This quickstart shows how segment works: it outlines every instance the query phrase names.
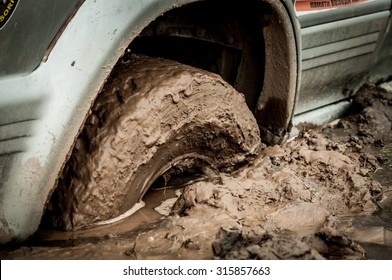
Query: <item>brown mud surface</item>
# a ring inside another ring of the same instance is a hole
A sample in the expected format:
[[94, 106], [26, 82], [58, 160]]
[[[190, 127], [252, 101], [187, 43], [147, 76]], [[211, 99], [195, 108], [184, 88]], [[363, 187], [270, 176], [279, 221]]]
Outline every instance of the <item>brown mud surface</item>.
[[[392, 93], [377, 86], [363, 86], [354, 99], [352, 113], [346, 118], [318, 128], [302, 123], [299, 135], [284, 144], [265, 148], [251, 164], [230, 174], [220, 172], [218, 180], [208, 181], [198, 180], [177, 191], [178, 199], [172, 189], [147, 193], [146, 207], [138, 211], [133, 217], [113, 225], [65, 233], [41, 229], [31, 240], [14, 248], [4, 248], [1, 252], [2, 259], [392, 259], [392, 132]], [[162, 216], [152, 209], [166, 199], [172, 199], [165, 208], [170, 210], [169, 216]]]

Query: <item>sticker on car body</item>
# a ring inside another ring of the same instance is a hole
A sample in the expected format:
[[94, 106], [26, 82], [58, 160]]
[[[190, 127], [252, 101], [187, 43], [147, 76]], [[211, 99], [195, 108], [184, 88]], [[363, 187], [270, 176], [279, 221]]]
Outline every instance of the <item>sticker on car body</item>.
[[20, 0], [0, 0], [0, 29], [2, 29], [7, 23], [13, 14], [16, 8], [19, 1]]
[[303, 0], [297, 0], [295, 3], [295, 8], [298, 14], [302, 14], [309, 13], [318, 12], [330, 10], [344, 7], [349, 6], [360, 4], [366, 2], [373, 1], [371, 0], [328, 0], [330, 1], [322, 0], [315, 0], [311, 1]]

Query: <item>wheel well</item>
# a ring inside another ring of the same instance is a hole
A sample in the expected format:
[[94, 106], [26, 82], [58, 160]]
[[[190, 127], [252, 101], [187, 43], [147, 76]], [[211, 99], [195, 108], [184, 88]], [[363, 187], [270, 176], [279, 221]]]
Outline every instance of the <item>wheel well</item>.
[[238, 91], [243, 93], [249, 108], [253, 111], [261, 129], [263, 140], [270, 143], [280, 142], [289, 129], [294, 105], [297, 70], [294, 34], [291, 20], [282, 4], [278, 1], [270, 0], [266, 1], [250, 1], [246, 2], [232, 1], [203, 1], [192, 3], [170, 11], [160, 16], [145, 28], [140, 34], [128, 47], [128, 53], [138, 53], [170, 59], [219, 74]]
[[133, 52], [167, 58], [221, 75], [221, 77], [245, 95], [248, 106], [254, 111], [263, 85], [265, 48], [262, 31], [263, 21], [263, 15], [270, 12], [264, 7], [262, 14], [260, 8], [255, 8], [256, 2], [245, 5], [234, 1], [227, 1], [223, 4], [219, 1], [201, 1], [184, 6], [165, 13], [150, 24], [141, 33], [131, 44], [128, 48]]

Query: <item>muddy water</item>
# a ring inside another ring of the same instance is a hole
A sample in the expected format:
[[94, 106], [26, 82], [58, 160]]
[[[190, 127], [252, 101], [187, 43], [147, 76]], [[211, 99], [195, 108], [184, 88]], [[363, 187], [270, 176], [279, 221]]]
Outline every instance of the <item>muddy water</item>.
[[173, 189], [152, 193], [146, 198], [147, 206], [131, 218], [113, 225], [68, 233], [41, 230], [35, 239], [16, 248], [3, 250], [3, 258], [16, 259], [207, 259], [215, 258], [250, 259], [392, 259], [391, 231], [392, 227], [392, 179], [391, 152], [392, 95], [374, 87], [365, 87], [354, 102], [356, 111], [348, 117], [333, 124], [301, 132], [298, 137], [285, 144], [264, 149], [253, 163], [231, 174], [219, 173], [220, 181], [198, 181], [185, 187], [174, 205], [170, 216], [164, 217], [152, 210], [164, 199], [174, 197]]
[[379, 209], [372, 215], [352, 217], [353, 225], [353, 229], [350, 234], [353, 239], [361, 242], [363, 246], [366, 250], [369, 258], [376, 259], [392, 259], [392, 174], [392, 139], [386, 139], [382, 144], [378, 143], [377, 147], [373, 147], [369, 150], [380, 159], [380, 163], [379, 167], [372, 176], [373, 179], [381, 183], [384, 187], [384, 194], [385, 198], [377, 204]]
[[123, 235], [132, 231], [142, 226], [145, 226], [151, 223], [156, 222], [165, 216], [154, 208], [158, 208], [163, 202], [172, 200], [178, 197], [175, 193], [176, 188], [167, 188], [159, 190], [152, 190], [147, 193], [143, 199], [145, 206], [143, 207], [131, 216], [116, 223], [79, 230], [73, 231], [61, 231], [46, 227], [41, 227], [34, 238], [35, 240], [50, 241], [58, 241], [74, 239], [92, 239], [90, 240], [98, 239], [103, 237], [107, 239], [113, 238], [119, 235]]
[[[135, 233], [147, 229], [157, 222], [165, 217], [158, 208], [166, 201], [172, 200], [178, 197], [177, 189], [174, 187], [157, 190], [150, 190], [143, 199], [145, 206], [139, 210], [133, 215], [116, 223], [79, 230], [73, 231], [62, 231], [42, 226], [32, 238], [26, 242], [18, 249], [14, 251], [14, 244], [9, 247], [0, 248], [0, 255], [2, 259], [10, 258], [25, 259], [87, 259], [91, 258], [96, 259], [118, 259], [129, 258], [126, 253], [128, 249], [122, 249], [119, 254], [111, 252], [102, 255], [99, 248], [101, 244], [106, 242], [110, 243], [114, 240], [128, 240], [129, 235], [134, 237]], [[109, 244], [109, 248], [115, 250], [115, 246]]]
[[[367, 95], [360, 96], [357, 101], [361, 111], [360, 114], [351, 116], [351, 122], [356, 124], [347, 126], [346, 129], [334, 130], [336, 136], [343, 137], [347, 134], [347, 128], [351, 135], [358, 134], [361, 136], [355, 140], [361, 143], [366, 153], [375, 157], [378, 162], [377, 168], [369, 176], [374, 180], [380, 183], [383, 188], [383, 198], [379, 201], [374, 201], [377, 206], [377, 210], [370, 215], [361, 214], [355, 216], [341, 217], [343, 221], [347, 219], [350, 220], [352, 226], [346, 232], [349, 236], [360, 243], [366, 250], [368, 258], [375, 259], [392, 259], [392, 154], [392, 147], [391, 118], [392, 113], [390, 91], [389, 94], [378, 92], [371, 87]], [[390, 90], [391, 86], [382, 88]]]

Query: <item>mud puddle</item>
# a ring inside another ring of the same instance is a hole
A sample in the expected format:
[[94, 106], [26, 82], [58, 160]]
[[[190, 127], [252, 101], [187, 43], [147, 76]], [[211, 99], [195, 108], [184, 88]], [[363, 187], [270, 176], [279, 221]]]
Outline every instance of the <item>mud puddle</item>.
[[129, 218], [123, 220], [114, 224], [95, 227], [88, 229], [73, 231], [63, 231], [55, 230], [45, 227], [41, 227], [34, 238], [49, 241], [52, 240], [63, 240], [87, 238], [99, 238], [103, 236], [105, 238], [111, 238], [128, 232], [134, 230], [138, 227], [157, 221], [164, 216], [154, 209], [159, 207], [163, 201], [169, 201], [176, 198], [175, 189], [153, 190], [147, 193], [144, 199], [145, 206], [139, 210]]
[[170, 216], [164, 217], [152, 209], [167, 198], [174, 202], [174, 190], [151, 192], [152, 198], [145, 198], [148, 205], [131, 218], [113, 225], [68, 233], [40, 230], [33, 239], [14, 248], [5, 248], [1, 251], [2, 259], [223, 259], [392, 259], [392, 177], [391, 152], [392, 94], [374, 86], [364, 86], [353, 102], [353, 113], [348, 117], [329, 125], [310, 129], [303, 129], [296, 138], [284, 144], [265, 148], [252, 164], [232, 174], [220, 174], [220, 180], [212, 182], [198, 181], [181, 189], [181, 194], [172, 207]]

